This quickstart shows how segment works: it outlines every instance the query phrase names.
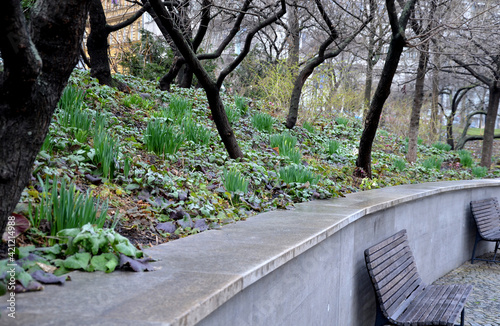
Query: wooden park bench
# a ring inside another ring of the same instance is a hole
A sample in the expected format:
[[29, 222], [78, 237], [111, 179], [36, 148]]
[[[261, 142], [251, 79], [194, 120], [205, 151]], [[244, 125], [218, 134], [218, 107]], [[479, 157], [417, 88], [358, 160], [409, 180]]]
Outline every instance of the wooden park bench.
[[461, 315], [461, 325], [464, 326], [464, 307], [466, 299], [472, 289], [472, 285], [426, 285], [421, 279], [418, 273], [412, 252], [409, 246], [406, 230], [401, 231], [364, 251], [366, 264], [377, 298], [377, 310], [375, 326], [388, 325], [454, 325], [455, 320]]
[[[477, 227], [476, 236], [471, 259], [471, 264], [473, 264], [475, 260], [479, 260], [492, 262], [496, 262], [496, 256], [500, 241], [500, 208], [496, 198], [487, 198], [489, 199], [478, 200], [470, 202], [471, 212]], [[493, 259], [483, 259], [475, 258], [476, 245], [482, 240], [496, 242], [495, 247], [494, 255]]]

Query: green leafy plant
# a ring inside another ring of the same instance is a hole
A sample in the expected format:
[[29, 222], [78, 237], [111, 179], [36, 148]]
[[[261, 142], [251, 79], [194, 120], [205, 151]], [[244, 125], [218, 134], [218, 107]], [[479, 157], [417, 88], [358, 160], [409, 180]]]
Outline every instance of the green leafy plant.
[[79, 142], [85, 142], [90, 132], [92, 124], [92, 114], [91, 114], [83, 109], [84, 100], [84, 92], [72, 86], [68, 86], [64, 91], [58, 104], [58, 110], [56, 117], [61, 126], [72, 129], [72, 134], [76, 137]]
[[225, 106], [225, 111], [228, 119], [231, 125], [232, 125], [241, 119], [241, 111], [236, 108], [233, 108], [229, 106]]
[[485, 167], [479, 166], [475, 166], [474, 168], [473, 166], [471, 171], [474, 176], [478, 178], [482, 178], [486, 176], [488, 172], [488, 169]]
[[262, 132], [266, 132], [271, 133], [273, 130], [274, 118], [268, 114], [264, 113], [258, 113], [252, 116], [252, 123], [254, 127], [258, 130]]
[[235, 105], [239, 113], [239, 114], [243, 116], [247, 114], [248, 110], [247, 100], [245, 98], [238, 95], [236, 95], [235, 98]]
[[278, 147], [279, 155], [284, 157], [288, 157], [293, 163], [299, 164], [302, 156], [299, 149], [295, 148], [297, 142], [297, 138], [291, 135], [287, 132], [277, 135], [270, 135], [270, 141], [271, 147], [275, 148]]
[[169, 126], [165, 123], [159, 120], [151, 120], [148, 124], [144, 136], [144, 143], [147, 149], [154, 152], [158, 155], [172, 154], [176, 153], [183, 143], [185, 138], [184, 134], [176, 131], [173, 126]]
[[203, 125], [199, 125], [191, 119], [187, 119], [182, 123], [182, 128], [187, 140], [189, 140], [199, 144], [203, 144], [205, 145], [209, 143], [211, 138], [211, 131]]
[[349, 123], [349, 119], [345, 117], [337, 117], [336, 119], [335, 117], [335, 122], [339, 125], [341, 125], [347, 127]]
[[300, 165], [292, 165], [284, 167], [279, 170], [279, 176], [281, 180], [288, 184], [295, 183], [304, 183], [308, 182], [311, 184], [317, 184], [320, 177], [306, 167]]
[[119, 150], [119, 142], [105, 131], [101, 130], [96, 132], [94, 136], [94, 144], [95, 154], [92, 159], [96, 164], [100, 164], [103, 174], [104, 178], [113, 177], [116, 166], [116, 162], [118, 162]]
[[396, 171], [401, 172], [403, 172], [406, 168], [406, 161], [403, 159], [399, 158], [395, 158], [394, 160], [393, 158], [393, 165]]
[[341, 145], [339, 141], [335, 140], [331, 140], [326, 143], [326, 149], [329, 155], [338, 154], [339, 154], [340, 145]]
[[151, 108], [154, 104], [153, 102], [143, 98], [141, 95], [137, 94], [132, 94], [124, 97], [122, 101], [122, 104], [130, 108], [134, 108], [134, 107], [142, 109], [146, 109]]
[[307, 121], [305, 121], [302, 126], [305, 129], [311, 133], [315, 133], [316, 130], [315, 130], [314, 126]]
[[451, 150], [451, 146], [449, 144], [441, 142], [435, 142], [437, 143], [433, 143], [432, 146], [433, 147], [439, 150], [445, 151], [449, 151]]
[[433, 156], [423, 161], [422, 165], [427, 169], [429, 170], [433, 170], [439, 171], [441, 168], [442, 164], [444, 160], [441, 158], [437, 156]]
[[229, 169], [231, 170], [223, 170], [223, 183], [226, 190], [232, 193], [247, 193], [248, 191], [249, 182], [239, 171], [234, 168]]
[[88, 223], [94, 224], [101, 229], [106, 221], [108, 206], [107, 202], [101, 202], [99, 198], [94, 198], [92, 192], [88, 192], [84, 194], [76, 190], [75, 184], [68, 185], [65, 180], [59, 181], [56, 177], [51, 184], [48, 178], [43, 182], [40, 180], [43, 190], [39, 197], [41, 202], [35, 207], [29, 206], [29, 220], [34, 227], [39, 227], [41, 222], [44, 220], [48, 221], [51, 229], [51, 235], [54, 236], [60, 231], [64, 229], [80, 227]]
[[470, 168], [474, 165], [474, 159], [469, 151], [465, 150], [459, 150], [458, 153], [460, 160], [460, 162], [463, 167]]

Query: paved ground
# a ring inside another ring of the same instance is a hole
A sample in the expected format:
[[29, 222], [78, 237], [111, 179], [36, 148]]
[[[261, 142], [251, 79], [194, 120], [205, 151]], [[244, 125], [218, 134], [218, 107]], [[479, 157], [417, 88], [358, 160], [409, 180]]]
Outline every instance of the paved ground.
[[[500, 263], [492, 263], [481, 261], [475, 261], [472, 265], [468, 262], [434, 282], [434, 284], [465, 283], [474, 285], [473, 291], [467, 300], [465, 311], [465, 325], [470, 326], [500, 326]], [[492, 257], [492, 254], [485, 257]]]

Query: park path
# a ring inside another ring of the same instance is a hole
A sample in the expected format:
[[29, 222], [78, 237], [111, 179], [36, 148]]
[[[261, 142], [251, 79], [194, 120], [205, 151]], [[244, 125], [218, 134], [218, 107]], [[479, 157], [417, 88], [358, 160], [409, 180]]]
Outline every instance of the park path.
[[[481, 261], [475, 261], [473, 265], [469, 261], [436, 281], [433, 284], [467, 283], [474, 286], [473, 292], [469, 297], [466, 304], [465, 313], [465, 326], [500, 326], [500, 263], [493, 263]], [[492, 254], [485, 256], [492, 258]]]

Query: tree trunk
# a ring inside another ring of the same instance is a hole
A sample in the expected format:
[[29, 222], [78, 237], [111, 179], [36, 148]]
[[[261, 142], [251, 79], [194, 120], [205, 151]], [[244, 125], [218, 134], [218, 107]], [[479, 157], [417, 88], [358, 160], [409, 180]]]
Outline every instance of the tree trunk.
[[438, 134], [441, 134], [439, 129], [441, 125], [439, 117], [439, 78], [440, 58], [440, 54], [436, 53], [434, 56], [434, 65], [435, 67], [432, 74], [432, 99], [431, 112], [430, 125], [431, 139], [437, 139]]
[[206, 93], [212, 115], [222, 141], [230, 157], [234, 159], [244, 157], [237, 142], [233, 131], [230, 125], [219, 93], [220, 89], [207, 73], [198, 59], [191, 46], [183, 36], [182, 32], [175, 25], [171, 17], [159, 0], [151, 0], [150, 3], [157, 16], [159, 21], [168, 32], [172, 40], [181, 54], [196, 76]]
[[358, 156], [356, 163], [357, 168], [358, 166], [357, 176], [366, 176], [371, 178], [371, 155], [373, 143], [380, 120], [383, 106], [390, 93], [392, 82], [398, 66], [403, 49], [405, 44], [405, 40], [401, 34], [396, 34], [391, 40], [388, 54], [383, 68], [381, 77], [374, 95], [368, 112], [365, 121], [365, 126], [360, 141]]
[[12, 212], [30, 178], [34, 161], [45, 139], [54, 110], [70, 75], [79, 58], [79, 50], [83, 37], [90, 1], [77, 0], [57, 1], [38, 1], [32, 11], [30, 34], [27, 33], [27, 26], [18, 0], [9, 0], [0, 2], [0, 49], [4, 63], [4, 74], [0, 76], [0, 157], [0, 235], [5, 229], [8, 217]]
[[109, 47], [107, 38], [109, 34], [106, 30], [106, 17], [100, 0], [91, 0], [90, 5], [89, 20], [91, 29], [87, 41], [87, 47], [90, 58], [91, 72], [91, 76], [98, 79], [100, 84], [103, 85], [113, 86], [113, 82], [110, 69], [108, 54], [108, 49]]
[[412, 163], [416, 161], [419, 130], [420, 113], [423, 102], [424, 94], [424, 88], [425, 78], [429, 56], [428, 50], [429, 46], [428, 42], [424, 44], [422, 49], [419, 55], [419, 59], [417, 71], [417, 75], [415, 87], [415, 91], [410, 121], [409, 134], [409, 138], [408, 149], [406, 157], [407, 161]]
[[300, 31], [299, 16], [297, 4], [297, 0], [293, 0], [291, 4], [288, 5], [289, 9], [288, 10], [289, 16], [288, 14], [289, 23], [288, 27], [289, 31], [288, 40], [289, 45], [288, 58], [287, 62], [289, 67], [295, 70], [294, 76], [296, 76], [296, 71], [298, 68], [299, 59], [300, 43]]
[[486, 167], [489, 169], [491, 165], [493, 147], [494, 135], [498, 109], [500, 100], [500, 84], [498, 81], [494, 81], [490, 84], [489, 91], [489, 100], [485, 124], [483, 145], [482, 147], [481, 166]]

